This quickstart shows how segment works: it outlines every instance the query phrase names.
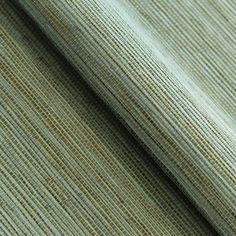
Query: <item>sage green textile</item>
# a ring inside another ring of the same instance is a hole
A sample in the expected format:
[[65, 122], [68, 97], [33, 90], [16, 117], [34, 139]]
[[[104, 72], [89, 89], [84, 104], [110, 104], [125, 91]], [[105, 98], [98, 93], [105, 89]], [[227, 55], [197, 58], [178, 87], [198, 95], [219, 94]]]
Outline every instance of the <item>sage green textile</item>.
[[[0, 189], [0, 234], [7, 235], [217, 235], [236, 235], [236, 230], [236, 69], [235, 63], [236, 53], [236, 3], [232, 1], [207, 1], [100, 0], [5, 0], [0, 3], [1, 42], [0, 117], [1, 126]], [[28, 17], [34, 19], [33, 24]], [[100, 98], [109, 106], [104, 105]]]
[[146, 154], [114, 117], [83, 82], [76, 72], [47, 44], [41, 34], [32, 32], [35, 26], [29, 23], [29, 20], [21, 20], [26, 16], [21, 12], [16, 10], [5, 1], [1, 5], [1, 111], [1, 153], [0, 178], [1, 182], [0, 235], [118, 235], [212, 235], [211, 229], [199, 214], [175, 187], [168, 181], [160, 170], [156, 168]]
[[235, 196], [236, 186], [236, 144], [235, 101], [236, 97], [235, 64], [235, 11], [236, 7], [234, 2], [227, 1], [223, 3], [216, 1], [191, 1], [185, 2], [171, 1], [93, 0], [72, 1], [44, 0], [20, 0], [19, 2], [40, 26], [71, 63], [81, 72], [85, 79], [133, 131], [153, 155], [154, 159], [163, 164], [174, 177], [176, 181], [213, 225], [222, 233], [229, 235], [236, 235], [236, 200]]

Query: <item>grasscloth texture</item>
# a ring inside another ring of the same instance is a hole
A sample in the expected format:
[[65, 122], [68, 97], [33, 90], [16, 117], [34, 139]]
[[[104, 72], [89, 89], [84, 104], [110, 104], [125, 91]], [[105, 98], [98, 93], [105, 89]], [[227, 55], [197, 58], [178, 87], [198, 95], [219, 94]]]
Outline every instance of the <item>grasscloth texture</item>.
[[1, 129], [0, 140], [1, 144], [0, 175], [0, 235], [215, 235], [211, 228], [195, 209], [152, 162], [145, 153], [110, 112], [84, 83], [75, 71], [45, 42], [45, 38], [38, 32], [31, 33], [31, 29], [36, 28], [29, 21], [21, 11], [17, 11], [8, 1], [3, 1], [0, 8], [1, 18], [1, 50], [0, 65], [1, 70], [0, 125]]
[[236, 231], [236, 164], [235, 101], [236, 97], [235, 66], [235, 3], [230, 1], [190, 1], [186, 2], [170, 1], [80, 0], [61, 1], [55, 0], [19, 0], [20, 4], [35, 20], [70, 62], [81, 72], [85, 79], [133, 131], [149, 150], [157, 161], [162, 163], [174, 177], [176, 181], [215, 227], [222, 233], [229, 235], [235, 235]]
[[147, 0], [143, 1], [135, 0], [128, 0], [138, 12], [140, 19], [146, 23], [155, 36], [168, 50], [172, 58], [177, 61], [180, 66], [187, 72], [191, 79], [195, 80], [204, 92], [214, 100], [220, 108], [234, 118], [236, 117], [236, 76], [235, 72], [236, 54], [236, 16], [235, 12], [236, 8], [235, 0], [219, 1], [206, 0], [202, 1], [179, 1], [177, 5], [175, 1], [163, 1]]
[[[0, 169], [1, 193], [0, 212], [2, 234], [42, 235], [216, 235], [210, 224], [222, 235], [236, 235], [236, 77], [235, 73], [236, 43], [236, 3], [230, 0], [220, 1], [207, 0], [203, 1], [109, 0], [10, 0], [2, 0], [0, 9], [1, 19], [1, 82], [1, 119], [1, 157]], [[124, 127], [111, 112], [115, 113], [133, 136]], [[102, 98], [111, 109], [107, 108], [97, 96]], [[29, 23], [26, 12], [36, 24]], [[162, 167], [166, 174], [162, 173], [157, 164]], [[208, 220], [208, 224], [198, 211]], [[53, 50], [54, 45], [60, 53]], [[90, 90], [89, 86], [95, 91], [96, 95]], [[174, 180], [175, 186], [167, 175]]]

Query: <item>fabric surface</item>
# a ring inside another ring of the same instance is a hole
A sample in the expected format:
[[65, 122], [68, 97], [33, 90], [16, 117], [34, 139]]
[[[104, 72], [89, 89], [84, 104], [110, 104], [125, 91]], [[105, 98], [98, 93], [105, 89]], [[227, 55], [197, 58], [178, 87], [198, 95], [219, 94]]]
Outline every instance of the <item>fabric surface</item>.
[[[236, 235], [236, 89], [235, 61], [236, 51], [236, 3], [230, 0], [222, 1], [191, 1], [120, 0], [3, 0], [0, 4], [1, 44], [1, 87], [0, 106], [1, 137], [0, 179], [1, 183], [0, 234], [7, 235], [215, 235]], [[29, 15], [35, 23], [29, 20]]]
[[0, 172], [1, 188], [0, 235], [89, 235], [93, 234], [110, 235], [210, 235], [214, 232], [194, 208], [173, 185], [168, 182], [161, 171], [156, 168], [146, 154], [121, 125], [81, 80], [76, 72], [47, 44], [41, 34], [29, 32], [36, 26], [25, 20], [20, 20], [26, 16], [15, 9], [5, 1], [1, 5], [1, 111], [1, 159]]
[[[236, 231], [236, 171], [235, 94], [236, 92], [234, 66], [235, 47], [233, 43], [235, 39], [235, 15], [231, 13], [235, 8], [235, 4], [228, 2], [224, 4], [210, 1], [181, 3], [164, 1], [115, 1], [97, 0], [67, 1], [49, 0], [27, 1], [19, 0], [23, 7], [29, 13], [66, 57], [83, 75], [85, 79], [97, 92], [119, 115], [145, 145], [157, 161], [162, 163], [174, 177], [176, 181], [214, 226], [227, 235], [234, 235]], [[170, 39], [174, 37], [174, 44]]]

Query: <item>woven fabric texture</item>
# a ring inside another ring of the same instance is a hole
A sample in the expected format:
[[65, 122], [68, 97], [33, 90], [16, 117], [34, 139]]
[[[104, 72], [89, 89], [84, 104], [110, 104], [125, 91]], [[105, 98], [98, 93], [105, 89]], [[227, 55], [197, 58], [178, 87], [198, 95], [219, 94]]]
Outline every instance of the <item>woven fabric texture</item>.
[[1, 74], [0, 121], [1, 129], [0, 140], [1, 144], [0, 181], [0, 235], [215, 235], [209, 225], [176, 187], [167, 180], [160, 169], [158, 170], [146, 153], [133, 139], [111, 113], [84, 83], [78, 75], [45, 40], [43, 36], [35, 30], [35, 26], [28, 19], [24, 20], [25, 14], [17, 10], [7, 1], [3, 1], [0, 8], [1, 20], [1, 45], [0, 70]]
[[234, 1], [191, 1], [179, 3], [178, 1], [92, 0], [49, 0], [19, 0], [20, 4], [35, 20], [68, 60], [80, 71], [84, 78], [133, 131], [151, 153], [156, 161], [164, 166], [170, 174], [206, 217], [220, 232], [229, 235], [236, 235], [236, 137], [235, 106], [236, 92], [235, 69], [235, 14], [236, 7]]
[[236, 26], [236, 3], [232, 0], [219, 1], [215, 0], [195, 1], [123, 0], [2, 0], [0, 4], [0, 116], [0, 182], [0, 234], [5, 235], [218, 235], [236, 235]]

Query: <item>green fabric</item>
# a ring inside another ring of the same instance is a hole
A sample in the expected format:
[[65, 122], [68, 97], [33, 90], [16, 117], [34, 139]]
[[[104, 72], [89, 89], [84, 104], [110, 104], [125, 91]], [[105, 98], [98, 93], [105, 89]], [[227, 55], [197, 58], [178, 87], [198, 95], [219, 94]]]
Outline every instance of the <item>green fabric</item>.
[[236, 235], [236, 77], [235, 73], [236, 39], [236, 4], [232, 1], [204, 1], [68, 0], [2, 0], [0, 4], [1, 43], [0, 111], [0, 183], [0, 235], [215, 235], [219, 233], [225, 235]]

